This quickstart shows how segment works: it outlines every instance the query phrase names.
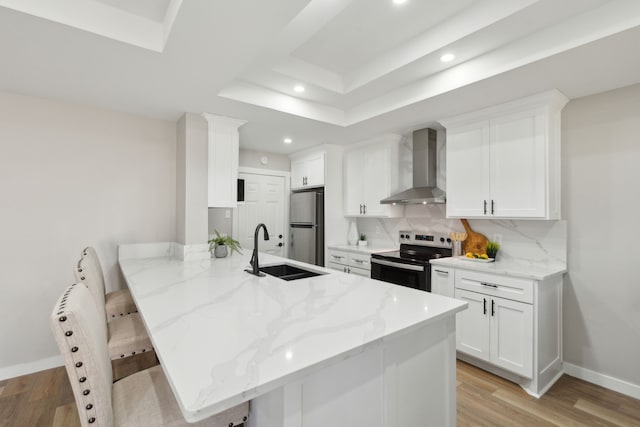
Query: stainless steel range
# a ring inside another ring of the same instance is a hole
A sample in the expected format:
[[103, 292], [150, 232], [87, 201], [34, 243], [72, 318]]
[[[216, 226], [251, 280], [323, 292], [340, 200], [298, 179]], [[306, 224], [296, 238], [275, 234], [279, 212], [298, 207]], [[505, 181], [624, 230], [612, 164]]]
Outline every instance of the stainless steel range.
[[439, 258], [452, 256], [452, 243], [450, 238], [444, 234], [424, 232], [400, 231], [400, 250], [373, 254], [371, 260], [371, 278], [430, 292], [431, 288], [431, 278], [429, 260]]

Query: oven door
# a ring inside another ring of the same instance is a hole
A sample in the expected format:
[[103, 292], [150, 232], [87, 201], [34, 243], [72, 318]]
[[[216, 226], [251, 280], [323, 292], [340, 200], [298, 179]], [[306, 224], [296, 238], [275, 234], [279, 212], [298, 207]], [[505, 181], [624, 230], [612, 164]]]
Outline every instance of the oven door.
[[425, 291], [430, 292], [429, 274], [428, 265], [419, 265], [396, 262], [384, 259], [375, 258], [371, 258], [371, 278], [384, 281]]

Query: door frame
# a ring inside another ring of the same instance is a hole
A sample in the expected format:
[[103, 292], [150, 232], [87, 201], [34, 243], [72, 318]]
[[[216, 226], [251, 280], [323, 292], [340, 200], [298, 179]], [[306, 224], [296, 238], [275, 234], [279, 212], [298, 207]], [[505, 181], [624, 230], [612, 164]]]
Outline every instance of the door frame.
[[[290, 233], [289, 226], [290, 222], [289, 219], [291, 184], [291, 172], [278, 170], [265, 169], [239, 166], [238, 170], [238, 174], [242, 173], [246, 174], [281, 177], [284, 178], [284, 222], [283, 227], [284, 251], [283, 256], [288, 259], [289, 251], [289, 237]], [[237, 240], [239, 239], [238, 214], [238, 208], [234, 208], [232, 215], [232, 237]], [[245, 202], [238, 202], [239, 206]]]

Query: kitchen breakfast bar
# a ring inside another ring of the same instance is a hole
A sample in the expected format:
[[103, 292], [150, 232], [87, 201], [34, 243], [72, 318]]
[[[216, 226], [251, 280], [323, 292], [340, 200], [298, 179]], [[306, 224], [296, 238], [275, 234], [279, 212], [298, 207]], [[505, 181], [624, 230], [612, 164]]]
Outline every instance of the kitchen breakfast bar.
[[466, 308], [466, 302], [260, 253], [261, 266], [283, 263], [322, 273], [318, 276], [289, 281], [270, 276], [258, 277], [243, 271], [249, 266], [249, 253], [224, 258], [183, 260], [175, 256], [177, 243], [120, 245], [119, 262], [123, 274], [146, 326], [165, 374], [186, 420], [194, 423], [250, 399], [249, 426], [261, 427], [360, 426], [454, 426], [456, 422], [455, 341], [455, 314]]

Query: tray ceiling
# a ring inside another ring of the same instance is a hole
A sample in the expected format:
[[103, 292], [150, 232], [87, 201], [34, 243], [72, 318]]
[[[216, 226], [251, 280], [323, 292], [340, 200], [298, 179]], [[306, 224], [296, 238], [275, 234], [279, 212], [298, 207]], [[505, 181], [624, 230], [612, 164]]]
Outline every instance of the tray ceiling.
[[[241, 146], [286, 153], [319, 143], [351, 143], [379, 132], [401, 132], [432, 124], [447, 116], [557, 87], [571, 98], [640, 82], [640, 62], [637, 41], [640, 30], [640, 0], [409, 0], [399, 5], [390, 0], [249, 0], [226, 2], [193, 0], [0, 0], [0, 50], [4, 54], [0, 77], [0, 89], [84, 103], [174, 120], [184, 111], [217, 113], [249, 120], [241, 129]], [[284, 135], [293, 137], [295, 144], [281, 146]], [[440, 61], [445, 52], [456, 55], [450, 63]], [[295, 92], [296, 85], [304, 85], [304, 92]]]

